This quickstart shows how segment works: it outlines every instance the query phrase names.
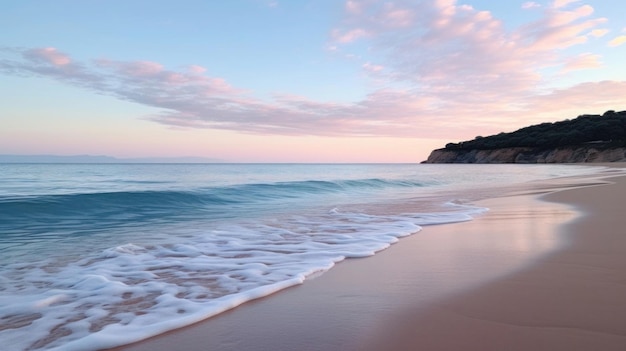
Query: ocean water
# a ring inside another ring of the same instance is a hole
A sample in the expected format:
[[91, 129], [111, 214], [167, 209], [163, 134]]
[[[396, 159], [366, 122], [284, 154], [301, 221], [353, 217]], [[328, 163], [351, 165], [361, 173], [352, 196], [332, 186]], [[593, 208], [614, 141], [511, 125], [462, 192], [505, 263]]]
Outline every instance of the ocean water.
[[495, 195], [512, 184], [597, 172], [598, 168], [550, 165], [427, 165], [405, 164], [348, 165], [252, 164], [0, 164], [0, 341], [4, 350], [95, 350], [130, 343], [211, 317], [253, 299], [266, 296], [323, 273], [345, 258], [370, 256], [428, 225], [466, 221], [488, 210], [471, 205], [473, 200]]

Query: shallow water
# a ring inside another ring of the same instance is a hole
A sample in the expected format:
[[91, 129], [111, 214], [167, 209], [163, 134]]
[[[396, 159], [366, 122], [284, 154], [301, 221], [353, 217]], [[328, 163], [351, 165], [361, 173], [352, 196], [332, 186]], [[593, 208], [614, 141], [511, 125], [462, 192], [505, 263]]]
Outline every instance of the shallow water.
[[132, 342], [207, 318], [245, 302], [300, 283], [308, 276], [323, 272], [345, 258], [369, 256], [397, 241], [399, 237], [416, 233], [425, 225], [465, 221], [486, 210], [472, 206], [470, 201], [495, 194], [511, 184], [598, 171], [590, 167], [533, 165], [381, 165], [141, 164], [6, 164], [0, 167], [0, 340], [14, 350], [93, 350]]

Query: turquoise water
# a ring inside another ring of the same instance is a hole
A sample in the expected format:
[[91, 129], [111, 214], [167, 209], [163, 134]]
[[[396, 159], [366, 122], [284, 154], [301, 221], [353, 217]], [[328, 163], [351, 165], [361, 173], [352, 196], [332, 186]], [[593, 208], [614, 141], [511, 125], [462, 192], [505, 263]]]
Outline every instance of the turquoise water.
[[309, 275], [324, 272], [345, 258], [369, 256], [389, 246], [401, 237], [419, 232], [423, 226], [469, 220], [486, 209], [474, 207], [467, 201], [483, 197], [511, 184], [593, 172], [595, 168], [583, 167], [536, 165], [406, 165], [171, 164], [2, 164], [0, 168], [0, 322], [0, 340], [12, 350], [93, 350], [132, 342], [213, 316], [251, 299], [261, 297], [300, 283]]

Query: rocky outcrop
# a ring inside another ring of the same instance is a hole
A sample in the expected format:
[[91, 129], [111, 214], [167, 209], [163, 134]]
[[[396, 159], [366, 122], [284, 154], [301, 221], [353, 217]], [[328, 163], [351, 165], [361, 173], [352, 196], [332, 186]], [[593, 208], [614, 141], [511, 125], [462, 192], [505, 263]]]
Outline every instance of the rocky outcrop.
[[524, 147], [505, 148], [488, 150], [468, 150], [440, 149], [432, 151], [429, 157], [424, 163], [574, 163], [597, 162], [621, 162], [626, 161], [626, 147], [607, 147], [590, 143], [578, 146], [560, 147], [552, 149]]

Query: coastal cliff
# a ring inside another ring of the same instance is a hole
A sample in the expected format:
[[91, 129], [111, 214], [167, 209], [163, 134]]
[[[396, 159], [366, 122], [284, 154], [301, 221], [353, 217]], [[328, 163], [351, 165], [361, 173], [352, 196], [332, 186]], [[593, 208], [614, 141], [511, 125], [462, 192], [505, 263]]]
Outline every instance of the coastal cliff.
[[425, 163], [572, 163], [595, 162], [626, 162], [626, 111], [617, 112], [610, 110], [601, 115], [581, 115], [574, 119], [550, 123], [544, 123], [527, 127], [508, 133], [501, 133], [485, 137], [479, 136], [472, 140], [455, 143], [449, 143], [443, 148], [432, 151]]
[[424, 163], [575, 163], [598, 162], [626, 162], [626, 147], [607, 148], [590, 145], [581, 145], [583, 146], [563, 147], [549, 149], [526, 147], [517, 147], [486, 150], [456, 150], [440, 149], [432, 151], [428, 158]]

